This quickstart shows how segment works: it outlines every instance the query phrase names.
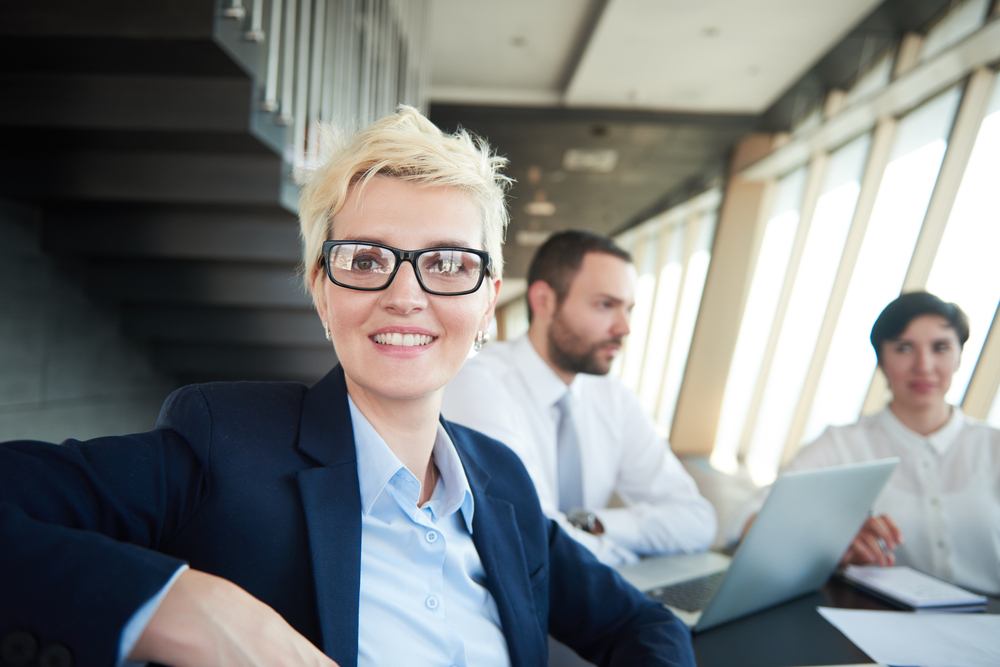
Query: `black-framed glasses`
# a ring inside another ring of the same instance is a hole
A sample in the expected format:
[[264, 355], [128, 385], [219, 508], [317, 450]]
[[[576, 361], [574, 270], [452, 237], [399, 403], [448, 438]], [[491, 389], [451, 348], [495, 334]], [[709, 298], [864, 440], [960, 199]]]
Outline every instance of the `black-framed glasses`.
[[418, 282], [425, 292], [435, 295], [455, 296], [468, 294], [478, 290], [486, 274], [492, 272], [490, 257], [487, 251], [459, 247], [439, 247], [408, 251], [376, 243], [348, 241], [327, 241], [323, 243], [321, 260], [325, 263], [328, 276], [332, 282], [341, 287], [365, 291], [378, 291], [388, 287], [403, 262], [410, 262]]

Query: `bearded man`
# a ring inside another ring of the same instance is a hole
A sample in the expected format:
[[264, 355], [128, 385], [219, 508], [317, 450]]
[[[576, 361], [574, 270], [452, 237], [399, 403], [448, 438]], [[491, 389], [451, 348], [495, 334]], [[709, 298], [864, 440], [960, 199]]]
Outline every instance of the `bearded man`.
[[635, 562], [640, 556], [706, 550], [715, 538], [716, 516], [712, 505], [705, 500], [637, 400], [609, 371], [629, 329], [629, 316], [635, 300], [636, 271], [629, 255], [606, 236], [574, 229], [553, 235], [537, 252], [528, 273], [529, 331], [515, 341], [490, 344], [468, 362], [446, 387], [442, 409], [445, 418], [476, 429], [506, 444], [520, 456], [534, 483], [543, 511], [609, 566]]

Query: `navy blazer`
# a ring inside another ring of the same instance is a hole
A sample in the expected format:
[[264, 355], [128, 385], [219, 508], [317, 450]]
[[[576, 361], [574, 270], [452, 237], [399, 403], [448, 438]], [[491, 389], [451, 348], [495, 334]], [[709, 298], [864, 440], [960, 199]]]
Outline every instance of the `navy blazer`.
[[[339, 365], [311, 389], [297, 383], [215, 383], [183, 387], [166, 399], [154, 432], [53, 445], [21, 441], [0, 445], [0, 639], [18, 630], [32, 634], [41, 646], [55, 641], [69, 648], [77, 665], [113, 665], [122, 627], [140, 605], [158, 591], [181, 563], [229, 579], [272, 607], [342, 667], [357, 667], [362, 512], [353, 435], [343, 371]], [[547, 632], [598, 665], [694, 665], [688, 631], [676, 618], [602, 565], [542, 513], [530, 479], [515, 453], [480, 433], [443, 421], [464, 465], [475, 502], [473, 535], [498, 611], [513, 666], [534, 667], [546, 664]]]

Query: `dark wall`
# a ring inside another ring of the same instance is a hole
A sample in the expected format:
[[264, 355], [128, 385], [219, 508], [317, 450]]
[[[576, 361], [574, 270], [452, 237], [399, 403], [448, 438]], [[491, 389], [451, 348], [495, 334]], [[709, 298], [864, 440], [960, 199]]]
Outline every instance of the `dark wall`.
[[118, 314], [115, 308], [92, 301], [53, 256], [43, 253], [40, 247], [41, 221], [36, 210], [0, 200], [0, 441], [27, 438], [58, 442], [69, 437], [82, 438], [147, 430], [153, 427], [161, 402], [175, 386], [174, 380], [152, 369], [142, 345], [124, 339], [119, 333]]

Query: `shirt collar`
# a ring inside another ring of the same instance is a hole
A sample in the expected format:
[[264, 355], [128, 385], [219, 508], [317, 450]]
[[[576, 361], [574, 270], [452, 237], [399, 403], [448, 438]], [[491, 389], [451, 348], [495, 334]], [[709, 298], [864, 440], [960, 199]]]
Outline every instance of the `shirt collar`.
[[938, 430], [926, 436], [917, 433], [911, 430], [900, 421], [887, 405], [877, 416], [881, 423], [904, 442], [911, 446], [918, 446], [924, 443], [928, 444], [940, 455], [945, 453], [958, 436], [964, 425], [964, 415], [958, 406], [951, 406], [952, 413], [948, 421]]
[[[549, 406], [558, 402], [567, 391], [567, 386], [538, 353], [527, 335], [524, 335], [512, 342], [516, 366], [524, 377], [527, 385], [537, 404]], [[578, 400], [582, 374], [577, 374], [573, 381], [569, 386], [570, 390]]]
[[[348, 402], [354, 433], [362, 512], [367, 515], [378, 498], [390, 484], [419, 487], [419, 481], [401, 462], [348, 395]], [[453, 443], [439, 421], [432, 455], [439, 471], [440, 478], [429, 500], [423, 507], [428, 508], [439, 518], [460, 510], [468, 530], [471, 535], [474, 510], [474, 501], [465, 471]]]

